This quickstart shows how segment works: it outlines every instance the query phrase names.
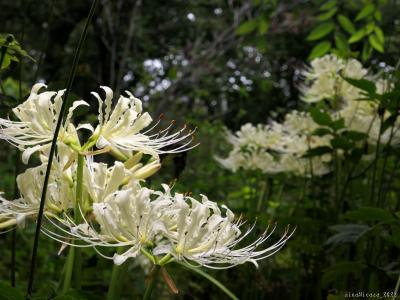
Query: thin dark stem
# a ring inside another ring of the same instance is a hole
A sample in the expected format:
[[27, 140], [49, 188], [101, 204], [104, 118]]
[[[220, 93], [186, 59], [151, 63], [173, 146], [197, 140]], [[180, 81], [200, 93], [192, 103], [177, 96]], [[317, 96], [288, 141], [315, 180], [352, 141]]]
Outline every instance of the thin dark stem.
[[46, 170], [38, 215], [34, 241], [31, 260], [29, 280], [26, 297], [27, 300], [31, 300], [36, 263], [40, 232], [44, 209], [47, 189], [53, 158], [55, 152], [58, 134], [59, 133], [63, 118], [68, 105], [68, 99], [75, 76], [80, 54], [83, 43], [86, 37], [88, 28], [94, 14], [98, 1], [99, 0], [93, 0], [84, 28], [75, 51], [71, 69], [67, 83], [64, 101], [62, 103], [55, 130], [50, 151]]
[[[372, 174], [371, 187], [371, 201], [370, 199], [371, 206], [374, 202], [375, 192], [375, 186], [376, 176], [378, 165], [380, 146], [381, 141], [381, 137], [382, 133], [380, 133], [377, 140], [376, 151], [375, 160], [374, 158]], [[383, 114], [380, 119], [380, 130], [381, 132], [383, 121]]]

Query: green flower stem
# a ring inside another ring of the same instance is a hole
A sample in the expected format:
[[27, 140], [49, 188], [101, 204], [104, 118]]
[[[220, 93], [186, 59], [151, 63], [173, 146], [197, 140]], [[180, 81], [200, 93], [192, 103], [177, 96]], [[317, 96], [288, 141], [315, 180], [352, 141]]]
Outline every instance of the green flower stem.
[[151, 273], [149, 280], [149, 282], [145, 291], [145, 293], [143, 297], [143, 300], [147, 300], [151, 299], [151, 295], [154, 288], [156, 284], [157, 278], [160, 272], [161, 266], [157, 265], [154, 265], [154, 267]]
[[64, 274], [64, 279], [63, 277], [62, 283], [61, 294], [65, 294], [69, 289], [71, 285], [71, 280], [74, 266], [75, 254], [75, 247], [70, 247], [69, 250], [66, 262], [65, 261]]
[[165, 256], [158, 261], [158, 265], [162, 266], [168, 263], [172, 260], [174, 259], [171, 254], [166, 254]]
[[[76, 195], [74, 211], [74, 219], [76, 224], [80, 224], [82, 221], [82, 217], [80, 209], [84, 207], [83, 190], [83, 171], [85, 162], [84, 155], [78, 154], [77, 165], [77, 178]], [[74, 287], [80, 290], [82, 281], [81, 279], [82, 269], [82, 257], [80, 248], [75, 248], [74, 271]]]
[[[77, 290], [81, 288], [81, 274], [82, 268], [81, 249], [70, 246], [68, 256], [65, 265], [64, 280], [63, 278], [61, 294], [63, 294], [67, 292], [71, 286], [72, 276], [74, 282], [74, 286]], [[84, 156], [78, 153], [77, 166], [77, 178], [76, 193], [74, 209], [74, 220], [76, 224], [80, 224], [82, 222], [82, 218], [80, 208], [83, 202], [83, 176], [84, 160]]]
[[[126, 272], [128, 264], [126, 263], [125, 263], [121, 265], [117, 265], [113, 264], [113, 265], [107, 296], [106, 300], [115, 300], [120, 298], [120, 291], [121, 283], [123, 279], [123, 276]], [[118, 255], [124, 252], [125, 251], [125, 247], [119, 247], [117, 251]]]
[[64, 94], [65, 99], [62, 103], [55, 130], [51, 145], [43, 186], [39, 207], [36, 227], [31, 259], [28, 285], [26, 295], [26, 299], [28, 300], [32, 299], [33, 283], [34, 283], [38, 246], [42, 220], [44, 211], [47, 189], [54, 155], [56, 148], [57, 140], [64, 116], [68, 106], [68, 100], [77, 69], [80, 53], [87, 34], [88, 28], [91, 22], [99, 0], [93, 0], [86, 22], [75, 51], [71, 69], [67, 82], [65, 96]]
[[80, 208], [82, 208], [83, 200], [83, 172], [84, 166], [85, 160], [84, 162], [84, 157], [82, 154], [78, 154], [77, 165], [77, 177], [76, 196], [74, 210], [74, 219], [77, 224], [81, 223], [82, 221], [82, 217], [81, 213]]

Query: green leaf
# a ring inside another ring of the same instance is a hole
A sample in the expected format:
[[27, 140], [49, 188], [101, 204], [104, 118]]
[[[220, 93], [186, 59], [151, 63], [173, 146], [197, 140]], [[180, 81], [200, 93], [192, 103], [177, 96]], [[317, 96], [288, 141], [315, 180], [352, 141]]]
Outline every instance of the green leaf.
[[396, 114], [393, 114], [383, 122], [380, 130], [381, 132], [382, 135], [386, 130], [394, 125], [398, 117], [398, 114], [394, 113]]
[[319, 125], [324, 126], [331, 126], [332, 122], [332, 120], [329, 114], [330, 113], [323, 112], [318, 109], [314, 107], [310, 107], [309, 110], [311, 116], [314, 121], [315, 122]]
[[341, 263], [337, 263], [333, 266], [325, 270], [322, 277], [321, 284], [325, 287], [326, 287], [332, 283], [337, 280], [339, 281], [343, 281], [343, 276], [348, 274], [351, 273], [361, 273], [367, 266], [362, 262], [339, 262]]
[[320, 7], [321, 12], [322, 11], [326, 11], [331, 9], [336, 6], [337, 2], [336, 0], [332, 0], [328, 1]]
[[247, 34], [253, 31], [257, 28], [258, 24], [258, 20], [256, 19], [253, 19], [246, 21], [241, 24], [236, 30], [236, 34], [241, 35]]
[[320, 21], [325, 21], [333, 17], [337, 11], [337, 9], [338, 8], [334, 7], [332, 9], [324, 13], [321, 14], [316, 18]]
[[269, 27], [269, 25], [267, 21], [263, 19], [261, 19], [258, 25], [258, 31], [260, 35], [262, 35], [266, 33]]
[[374, 14], [375, 21], [376, 19], [378, 22], [382, 20], [382, 14], [380, 10], [376, 10]]
[[359, 221], [374, 221], [387, 222], [396, 221], [396, 219], [390, 212], [386, 210], [381, 208], [371, 207], [361, 207], [359, 209], [347, 212], [342, 216], [346, 219], [354, 220]]
[[11, 56], [6, 53], [3, 59], [2, 63], [0, 67], [0, 69], [4, 69], [8, 67], [10, 65], [11, 61]]
[[334, 23], [330, 21], [331, 22], [326, 22], [322, 23], [312, 30], [310, 34], [308, 35], [306, 39], [309, 41], [312, 41], [320, 39], [325, 36], [329, 34], [334, 28]]
[[335, 38], [335, 42], [336, 48], [345, 54], [349, 52], [350, 51], [349, 46], [346, 39], [344, 38], [342, 34], [338, 33], [336, 33], [334, 37]]
[[331, 125], [329, 126], [335, 131], [337, 131], [341, 129], [345, 128], [345, 120], [342, 118], [339, 119], [334, 121], [333, 121]]
[[356, 31], [356, 29], [351, 20], [345, 16], [341, 14], [340, 13], [337, 17], [337, 19], [342, 28], [348, 33], [350, 34], [354, 34]]
[[365, 30], [367, 35], [371, 34], [373, 32], [375, 27], [375, 23], [373, 22], [368, 23], [365, 27]]
[[357, 21], [361, 20], [367, 17], [372, 14], [375, 10], [375, 5], [370, 3], [365, 6], [364, 7], [357, 15], [355, 19]]
[[330, 143], [334, 149], [339, 149], [348, 150], [352, 148], [353, 146], [353, 144], [349, 141], [343, 137], [336, 137], [331, 140], [330, 139]]
[[373, 49], [372, 48], [369, 43], [364, 43], [362, 51], [362, 60], [365, 61], [369, 59], [371, 57]]
[[346, 137], [347, 138], [353, 141], [358, 141], [365, 140], [368, 136], [368, 135], [362, 132], [355, 131], [351, 130], [347, 131], [344, 134]]
[[23, 300], [25, 299], [24, 295], [19, 289], [12, 287], [5, 283], [1, 282], [0, 283], [0, 300]]
[[365, 28], [362, 28], [350, 36], [349, 40], [348, 41], [350, 44], [360, 41], [366, 34]]
[[330, 134], [332, 134], [332, 132], [329, 128], [319, 127], [321, 128], [317, 128], [312, 134], [312, 135], [319, 136], [324, 136]]
[[358, 241], [362, 236], [370, 230], [370, 227], [366, 225], [356, 224], [344, 224], [342, 225], [336, 225], [329, 227], [332, 230], [337, 232], [337, 233], [328, 238], [326, 242], [324, 243], [327, 245], [338, 245], [346, 243], [354, 243]]
[[326, 146], [321, 146], [319, 147], [313, 148], [308, 150], [303, 156], [304, 158], [308, 158], [312, 157], [319, 156], [329, 153], [332, 153], [332, 149], [330, 147]]
[[371, 34], [370, 36], [369, 34], [369, 42], [372, 47], [379, 52], [383, 53], [384, 51], [383, 45], [382, 44], [379, 40], [377, 36], [375, 34]]
[[331, 48], [331, 42], [327, 41], [322, 41], [324, 42], [321, 42], [315, 46], [314, 47], [311, 52], [308, 58], [310, 60], [311, 60], [315, 58], [320, 57], [326, 54]]
[[375, 26], [374, 31], [378, 39], [381, 43], [383, 46], [384, 40], [384, 34], [381, 28], [377, 26]]
[[364, 91], [371, 96], [374, 96], [376, 92], [376, 86], [374, 82], [364, 79], [356, 79], [347, 77], [343, 77], [347, 82], [356, 87]]

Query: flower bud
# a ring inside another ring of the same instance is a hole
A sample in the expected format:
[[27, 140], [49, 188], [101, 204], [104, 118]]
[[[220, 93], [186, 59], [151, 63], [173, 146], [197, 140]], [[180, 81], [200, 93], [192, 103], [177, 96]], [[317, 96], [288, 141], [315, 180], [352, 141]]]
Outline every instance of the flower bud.
[[155, 162], [147, 165], [141, 168], [133, 174], [136, 179], [145, 179], [151, 176], [157, 172], [161, 167], [161, 165], [159, 162]]
[[141, 158], [142, 158], [143, 154], [142, 152], [137, 152], [137, 153], [124, 162], [125, 168], [130, 169], [140, 162]]

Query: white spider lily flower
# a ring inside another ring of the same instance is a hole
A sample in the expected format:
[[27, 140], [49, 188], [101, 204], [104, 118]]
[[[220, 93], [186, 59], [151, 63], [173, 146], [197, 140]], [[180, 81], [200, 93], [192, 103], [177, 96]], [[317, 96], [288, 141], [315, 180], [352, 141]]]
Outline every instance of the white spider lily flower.
[[192, 130], [185, 134], [185, 128], [170, 134], [168, 133], [173, 123], [165, 129], [155, 133], [151, 133], [157, 127], [158, 122], [148, 130], [143, 132], [152, 122], [152, 118], [147, 112], [143, 112], [141, 101], [133, 96], [129, 91], [126, 91], [127, 97], [121, 95], [112, 111], [111, 107], [112, 105], [113, 92], [109, 87], [101, 86], [106, 95], [105, 100], [102, 100], [98, 93], [92, 92], [99, 102], [99, 124], [94, 131], [93, 136], [97, 138], [96, 146], [101, 149], [107, 146], [114, 150], [124, 153], [132, 151], [140, 152], [156, 157], [160, 154], [167, 153], [177, 153], [189, 150], [198, 145], [190, 146], [192, 139]]
[[[247, 262], [253, 262], [257, 267], [257, 261], [272, 255], [283, 247], [287, 240], [294, 233], [287, 230], [280, 240], [268, 248], [259, 249], [268, 239], [274, 231], [275, 227], [269, 233], [266, 231], [252, 243], [242, 248], [237, 247], [239, 243], [250, 233], [252, 229], [247, 230], [243, 235], [240, 229], [242, 224], [241, 220], [235, 220], [234, 214], [225, 206], [221, 206], [225, 211], [225, 217], [216, 203], [208, 200], [206, 196], [203, 196], [202, 203], [190, 197], [184, 197], [180, 194], [176, 194], [173, 200], [171, 213], [175, 216], [176, 225], [167, 229], [163, 233], [170, 243], [161, 244], [153, 250], [154, 255], [166, 254], [170, 254], [176, 259], [188, 263], [193, 262], [206, 267], [220, 269], [229, 268]], [[171, 221], [171, 215], [167, 218]], [[165, 214], [168, 215], [168, 209]]]
[[117, 191], [124, 182], [125, 178], [131, 174], [127, 170], [122, 162], [116, 161], [113, 166], [109, 167], [104, 163], [97, 163], [93, 161], [93, 157], [87, 155], [86, 160], [86, 167], [84, 171], [85, 183], [87, 190], [92, 202], [96, 203], [103, 202], [107, 196]]
[[[275, 228], [269, 233], [265, 232], [253, 242], [239, 249], [237, 245], [252, 231], [241, 232], [240, 228], [243, 223], [235, 218], [233, 214], [227, 207], [223, 206], [224, 214], [215, 202], [209, 201], [204, 195], [201, 202], [178, 193], [172, 196], [168, 186], [164, 185], [164, 192], [158, 192], [143, 188], [129, 188], [117, 191], [107, 197], [104, 202], [93, 204], [94, 221], [90, 223], [86, 221], [82, 224], [76, 225], [70, 218], [65, 225], [69, 228], [63, 231], [73, 238], [95, 247], [111, 247], [128, 246], [127, 252], [107, 258], [113, 259], [115, 264], [121, 264], [130, 257], [136, 257], [141, 251], [155, 255], [165, 255], [187, 263], [192, 262], [210, 268], [227, 268], [247, 262], [251, 262], [257, 265], [257, 261], [273, 254], [281, 249], [293, 232], [286, 231], [282, 238], [270, 247], [261, 249], [260, 248], [272, 234]], [[50, 236], [57, 238], [57, 234], [48, 232]], [[100, 233], [96, 228], [95, 222], [100, 225]]]
[[[36, 218], [39, 208], [45, 174], [46, 173], [47, 163], [43, 163], [42, 165], [28, 169], [17, 177], [17, 183], [21, 198], [11, 201], [1, 198], [0, 201], [0, 229], [5, 223], [9, 226], [16, 225], [20, 226], [24, 224], [26, 218]], [[58, 157], [53, 163], [48, 186], [44, 211], [47, 216], [55, 216], [73, 206], [74, 193], [75, 187], [70, 173], [74, 171], [64, 171], [64, 165]]]
[[[83, 224], [76, 225], [70, 218], [64, 223], [70, 230], [69, 235], [76, 239], [95, 247], [101, 246], [108, 247], [129, 246], [129, 248], [125, 253], [119, 254], [115, 254], [112, 258], [115, 264], [120, 265], [130, 257], [136, 257], [142, 248], [153, 243], [157, 231], [160, 215], [160, 211], [155, 210], [150, 198], [152, 191], [146, 188], [140, 188], [138, 185], [137, 188], [129, 188], [117, 191], [107, 196], [103, 202], [93, 203], [93, 215], [96, 221], [100, 226], [100, 232], [97, 232], [96, 227], [85, 220]], [[53, 238], [58, 237], [56, 233], [48, 231], [47, 234]]]
[[326, 55], [322, 57], [314, 59], [311, 63], [311, 67], [303, 72], [305, 77], [308, 82], [300, 88], [302, 94], [302, 100], [311, 103], [320, 101], [324, 99], [330, 99], [341, 98], [346, 101], [355, 100], [360, 97], [360, 90], [347, 82], [340, 75], [347, 77], [358, 79], [365, 77], [367, 70], [363, 68], [360, 62], [354, 59], [344, 60], [334, 55]]
[[[22, 158], [23, 162], [27, 163], [31, 154], [37, 151], [46, 149], [50, 144], [52, 140], [56, 126], [62, 103], [62, 98], [65, 90], [40, 92], [39, 91], [47, 85], [38, 82], [32, 87], [31, 92], [27, 100], [12, 110], [19, 121], [13, 121], [6, 119], [0, 119], [0, 138], [6, 140], [13, 145], [24, 151]], [[69, 134], [66, 129], [72, 116], [73, 111], [80, 105], [89, 105], [82, 100], [80, 101], [75, 101], [69, 110], [65, 123], [60, 130], [58, 140], [66, 140]]]

